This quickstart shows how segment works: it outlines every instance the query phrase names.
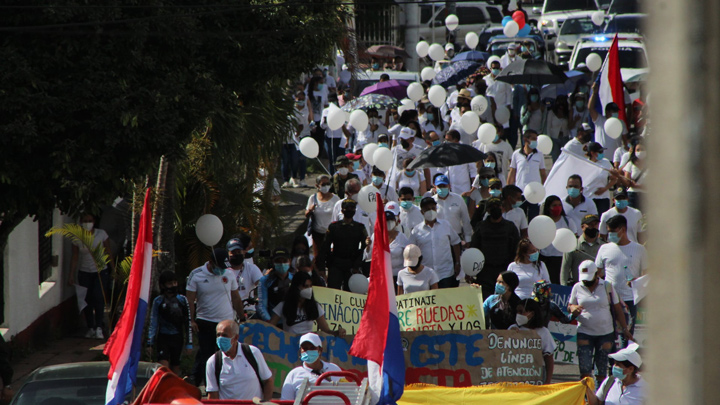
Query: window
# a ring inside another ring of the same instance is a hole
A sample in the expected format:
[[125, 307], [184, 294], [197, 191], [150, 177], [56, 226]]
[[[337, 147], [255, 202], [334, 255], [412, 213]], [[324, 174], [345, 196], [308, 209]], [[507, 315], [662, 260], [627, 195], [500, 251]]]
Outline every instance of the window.
[[39, 275], [39, 284], [41, 284], [49, 279], [52, 274], [53, 257], [52, 250], [52, 239], [45, 236], [52, 226], [52, 213], [50, 214], [39, 217], [38, 222], [38, 253]]
[[475, 7], [457, 7], [457, 13], [459, 20], [459, 25], [481, 24], [486, 23], [486, 18], [481, 8]]
[[598, 9], [597, 5], [594, 0], [547, 0], [544, 7], [543, 13], [556, 12], [570, 11], [575, 10], [596, 10]]
[[501, 13], [497, 8], [493, 7], [488, 7], [487, 10], [490, 16], [490, 19], [492, 23], [501, 23], [503, 18], [502, 14]]

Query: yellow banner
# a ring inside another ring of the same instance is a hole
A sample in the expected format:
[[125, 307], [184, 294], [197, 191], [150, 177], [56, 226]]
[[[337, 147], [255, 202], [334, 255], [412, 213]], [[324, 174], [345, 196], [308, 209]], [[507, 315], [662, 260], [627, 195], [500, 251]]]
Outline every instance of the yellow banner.
[[[451, 331], [474, 330], [484, 329], [485, 322], [482, 307], [483, 300], [481, 290], [472, 286], [432, 290], [401, 295], [396, 297], [400, 326], [402, 331], [425, 331], [430, 330]], [[334, 330], [340, 325], [350, 334], [354, 335], [357, 331], [365, 304], [367, 296], [329, 288], [313, 287], [313, 293], [316, 301], [322, 305], [325, 311], [325, 317], [330, 327]]]
[[[429, 405], [442, 404], [465, 405], [515, 405], [519, 404], [528, 405], [584, 405], [586, 388], [582, 381], [537, 386], [521, 383], [503, 383], [481, 386], [476, 386], [464, 388], [455, 388], [418, 384], [406, 386], [402, 397], [396, 404], [401, 405]], [[593, 387], [592, 379], [586, 378], [589, 384]]]

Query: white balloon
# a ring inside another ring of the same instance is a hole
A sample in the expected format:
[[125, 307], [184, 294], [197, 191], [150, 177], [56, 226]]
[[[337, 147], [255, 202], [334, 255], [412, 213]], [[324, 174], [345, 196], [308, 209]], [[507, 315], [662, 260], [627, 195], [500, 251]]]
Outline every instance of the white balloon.
[[428, 94], [428, 99], [435, 107], [440, 108], [445, 101], [447, 95], [446, 91], [442, 86], [438, 85], [434, 85], [429, 88]]
[[414, 102], [415, 102], [419, 101], [422, 97], [424, 93], [424, 89], [420, 83], [414, 82], [407, 87], [407, 92], [408, 98]]
[[451, 14], [447, 16], [445, 20], [445, 25], [449, 31], [453, 31], [458, 28], [459, 22], [457, 15]]
[[421, 73], [421, 77], [423, 81], [428, 81], [434, 79], [434, 78], [436, 74], [435, 70], [431, 67], [426, 67], [422, 69]]
[[503, 32], [506, 37], [510, 38], [514, 37], [518, 34], [519, 30], [519, 25], [514, 21], [509, 21], [503, 28]]
[[623, 129], [623, 124], [618, 118], [612, 117], [606, 120], [604, 125], [604, 129], [607, 135], [614, 139], [616, 139], [620, 137], [622, 133]]
[[391, 168], [393, 161], [393, 155], [392, 151], [388, 148], [383, 147], [381, 148], [377, 148], [373, 154], [373, 165], [386, 172]]
[[221, 221], [217, 216], [210, 214], [204, 214], [196, 221], [196, 235], [201, 242], [207, 246], [214, 246], [219, 242], [223, 234], [223, 225]]
[[556, 234], [552, 244], [556, 249], [563, 253], [571, 252], [577, 249], [577, 238], [573, 232], [569, 229], [566, 228], [556, 229]]
[[495, 119], [501, 124], [505, 124], [509, 122], [510, 116], [510, 112], [508, 108], [504, 105], [501, 105], [496, 108], [495, 115]]
[[378, 189], [372, 185], [368, 185], [361, 188], [358, 195], [358, 202], [360, 206], [365, 212], [369, 213], [376, 212], [377, 208], [377, 197]]
[[403, 99], [400, 104], [398, 108], [398, 114], [401, 115], [406, 110], [411, 110], [416, 109], [415, 104], [412, 100], [408, 99]]
[[528, 235], [530, 240], [537, 249], [543, 249], [549, 246], [554, 241], [556, 233], [556, 225], [552, 218], [544, 215], [537, 215], [530, 223], [528, 227]]
[[480, 95], [476, 95], [471, 101], [471, 106], [472, 110], [476, 112], [478, 114], [483, 114], [487, 108], [488, 104], [487, 100], [484, 96]]
[[497, 134], [496, 127], [492, 124], [488, 123], [484, 123], [479, 127], [478, 132], [478, 138], [481, 143], [489, 145], [494, 141]]
[[351, 292], [358, 294], [367, 294], [369, 286], [369, 282], [367, 278], [362, 274], [353, 274], [350, 278], [348, 282], [348, 286]]
[[477, 130], [480, 124], [480, 119], [478, 115], [473, 111], [466, 111], [461, 117], [461, 126], [463, 130], [467, 133], [471, 134]]
[[602, 60], [600, 56], [596, 53], [590, 53], [586, 58], [585, 63], [586, 61], [586, 66], [591, 72], [595, 72], [599, 70], [601, 68], [602, 64]]
[[420, 58], [424, 58], [428, 55], [429, 47], [429, 46], [428, 42], [424, 41], [419, 41], [416, 45], [416, 52]]
[[429, 49], [428, 54], [432, 60], [437, 61], [444, 59], [445, 52], [444, 49], [440, 44], [435, 43], [431, 45], [430, 45]]
[[604, 21], [605, 17], [605, 13], [602, 11], [595, 11], [591, 16], [592, 23], [598, 26], [602, 25]]
[[470, 32], [466, 34], [465, 38], [465, 42], [469, 49], [475, 49], [479, 42], [479, 38], [477, 34], [474, 32]]
[[500, 57], [499, 57], [496, 55], [491, 55], [486, 62], [486, 67], [491, 70], [491, 66], [494, 61], [500, 62]]
[[525, 187], [523, 193], [527, 201], [533, 204], [538, 204], [544, 201], [546, 193], [545, 189], [541, 183], [537, 182], [529, 182]]
[[345, 64], [345, 59], [342, 55], [338, 54], [336, 57], [336, 66], [339, 67], [340, 67]]
[[552, 151], [553, 145], [552, 140], [549, 136], [545, 135], [539, 135], [537, 139], [537, 150], [546, 155], [551, 153]]
[[370, 166], [374, 165], [374, 163], [373, 156], [375, 151], [377, 150], [378, 146], [376, 143], [369, 143], [364, 146], [362, 152], [363, 158]]
[[358, 131], [363, 131], [367, 128], [369, 123], [369, 119], [365, 111], [359, 109], [353, 111], [350, 115], [349, 122], [352, 126], [352, 127]]
[[319, 146], [316, 140], [309, 136], [307, 136], [301, 140], [299, 144], [299, 148], [302, 154], [306, 157], [310, 159], [317, 158], [319, 151]]
[[473, 277], [477, 275], [481, 271], [483, 267], [485, 262], [485, 258], [483, 253], [479, 249], [475, 248], [469, 248], [462, 253], [461, 258], [461, 268], [465, 273], [467, 275]]
[[347, 70], [344, 70], [340, 72], [339, 77], [341, 82], [347, 84], [349, 83], [352, 77], [352, 76], [351, 72]]
[[335, 130], [339, 129], [344, 123], [346, 119], [345, 112], [335, 105], [331, 103], [329, 107], [327, 118], [327, 123], [331, 130]]

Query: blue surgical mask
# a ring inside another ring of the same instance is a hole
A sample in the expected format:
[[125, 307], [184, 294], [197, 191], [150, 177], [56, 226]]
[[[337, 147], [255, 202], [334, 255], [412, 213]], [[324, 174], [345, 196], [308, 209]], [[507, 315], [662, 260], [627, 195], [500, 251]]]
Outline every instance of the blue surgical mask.
[[376, 176], [372, 176], [372, 184], [377, 187], [381, 186], [382, 185], [384, 181], [382, 177]]
[[506, 291], [506, 289], [504, 285], [499, 283], [496, 283], [494, 291], [495, 294], [501, 295], [505, 293]]
[[319, 85], [318, 83], [318, 90], [322, 90], [324, 88], [324, 84], [320, 83]]
[[247, 250], [246, 254], [251, 255], [254, 253], [254, 248]]
[[488, 187], [489, 185], [489, 179], [483, 178], [484, 179], [480, 179], [480, 185], [484, 187]]
[[535, 139], [534, 141], [530, 141], [529, 145], [530, 149], [536, 149], [537, 147], [537, 142]]
[[400, 205], [402, 209], [406, 210], [406, 211], [410, 209], [413, 205], [412, 201], [411, 201], [403, 200], [405, 201], [400, 201]]
[[617, 232], [609, 232], [608, 235], [608, 242], [614, 243], [618, 243], [620, 241], [620, 237], [619, 237]]
[[579, 91], [583, 93], [587, 94], [589, 90], [589, 87], [585, 86], [580, 86]]
[[530, 262], [537, 262], [539, 258], [539, 253], [537, 250], [536, 252], [529, 255], [529, 258]]
[[360, 167], [360, 163], [359, 161], [355, 161], [354, 160], [353, 165], [354, 170], [358, 170]]
[[303, 362], [310, 364], [314, 363], [319, 357], [319, 351], [317, 350], [307, 350], [309, 351], [302, 352], [300, 357]]
[[531, 94], [533, 95], [530, 95], [530, 101], [533, 102], [537, 102], [539, 98], [539, 96], [535, 94]]
[[567, 190], [568, 195], [572, 198], [576, 198], [580, 196], [580, 189], [575, 187], [568, 187]]
[[449, 188], [445, 187], [443, 188], [439, 188], [438, 186], [437, 190], [437, 194], [442, 198], [444, 198], [448, 196], [449, 192]]
[[491, 189], [489, 192], [489, 194], [493, 197], [499, 198], [501, 196], [502, 190], [496, 189]]
[[615, 118], [618, 118], [619, 117], [619, 113], [615, 112], [611, 113], [611, 116]]
[[528, 48], [525, 46], [521, 46], [521, 52], [526, 53], [524, 52], [528, 52]]
[[599, 160], [605, 159], [603, 158], [605, 157], [604, 153], [598, 153], [597, 158]]
[[494, 137], [493, 143], [495, 143], [499, 142], [500, 139], [498, 135], [496, 133], [495, 139]]
[[627, 376], [628, 375], [624, 374], [623, 369], [615, 365], [612, 368], [612, 373], [613, 377], [622, 380], [624, 380]]
[[389, 148], [389, 147], [388, 143], [383, 142], [379, 142], [381, 143], [378, 143], [378, 147], [382, 147]]
[[212, 271], [213, 273], [214, 274], [218, 276], [223, 275], [225, 271], [225, 269], [218, 267], [214, 267]]
[[289, 263], [275, 263], [274, 265], [274, 269], [278, 272], [282, 274], [287, 273], [289, 269], [290, 265]]
[[494, 76], [498, 76], [500, 73], [501, 72], [500, 69], [492, 69], [491, 71], [493, 75]]
[[495, 169], [496, 166], [496, 162], [484, 162], [484, 167], [486, 167], [490, 168]]
[[616, 208], [620, 209], [624, 209], [628, 207], [629, 205], [629, 200], [625, 199], [626, 200], [616, 200], [615, 203]]
[[407, 176], [412, 177], [415, 173], [416, 171], [414, 170], [410, 171], [406, 170], [405, 172]]
[[232, 347], [232, 339], [227, 337], [217, 337], [216, 342], [216, 343], [218, 347], [221, 351], [226, 352], [230, 351]]
[[438, 146], [442, 143], [441, 142], [440, 140], [436, 140], [432, 142], [432, 146]]
[[380, 64], [376, 63], [372, 64], [372, 69], [375, 70], [379, 70], [380, 68]]
[[428, 121], [433, 121], [434, 119], [434, 114], [432, 113], [428, 113], [427, 112], [426, 117]]
[[513, 204], [513, 208], [520, 208], [523, 202], [524, 201], [518, 201]]
[[580, 109], [584, 107], [584, 102], [583, 100], [579, 100], [575, 102], [576, 107], [579, 109]]

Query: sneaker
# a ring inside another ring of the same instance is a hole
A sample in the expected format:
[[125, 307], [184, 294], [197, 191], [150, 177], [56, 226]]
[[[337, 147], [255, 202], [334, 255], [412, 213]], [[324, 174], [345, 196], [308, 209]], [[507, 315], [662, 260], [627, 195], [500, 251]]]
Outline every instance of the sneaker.
[[304, 180], [300, 180], [298, 183], [299, 188], [300, 187], [307, 188], [309, 187]]
[[292, 180], [291, 178], [291, 183], [293, 188], [297, 188], [300, 187], [300, 184], [298, 180], [296, 180], [293, 178]]
[[288, 181], [287, 181], [283, 183], [281, 187], [283, 188], [287, 188], [291, 187], [291, 183]]
[[104, 340], [104, 335], [101, 327], [97, 327], [95, 331], [95, 333], [94, 338]]
[[85, 338], [95, 338], [96, 334], [96, 330], [93, 328], [89, 328], [85, 335]]

